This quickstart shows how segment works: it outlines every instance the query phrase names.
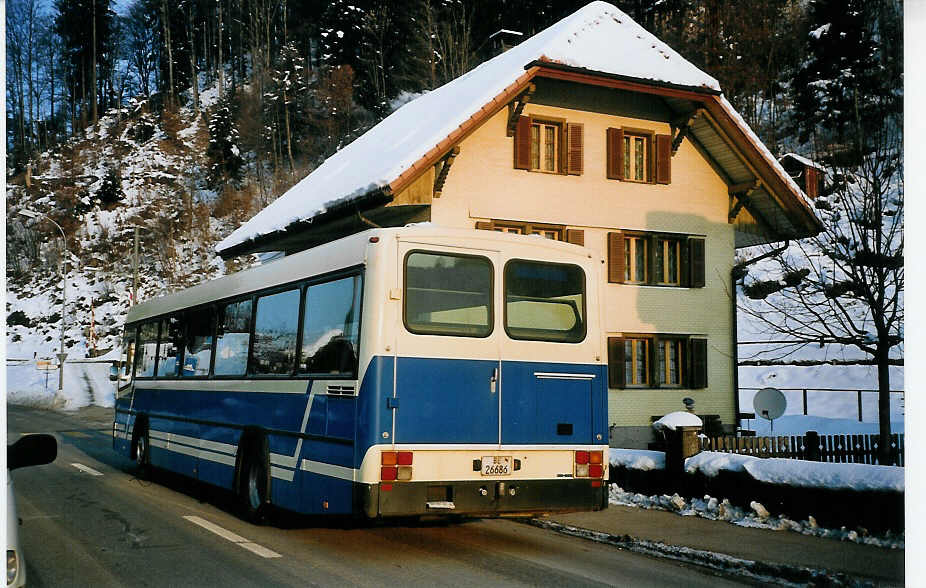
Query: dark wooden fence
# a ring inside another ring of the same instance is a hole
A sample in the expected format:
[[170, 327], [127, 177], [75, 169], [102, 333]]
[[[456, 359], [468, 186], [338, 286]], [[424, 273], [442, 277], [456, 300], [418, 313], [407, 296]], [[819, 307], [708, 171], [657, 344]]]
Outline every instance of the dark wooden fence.
[[[701, 438], [701, 450], [733, 453], [761, 457], [772, 457], [841, 463], [879, 464], [878, 455], [879, 436], [860, 434], [836, 435], [818, 435], [813, 432], [799, 436], [751, 437], [719, 436]], [[891, 446], [894, 465], [904, 466], [905, 461], [903, 434], [891, 434]]]

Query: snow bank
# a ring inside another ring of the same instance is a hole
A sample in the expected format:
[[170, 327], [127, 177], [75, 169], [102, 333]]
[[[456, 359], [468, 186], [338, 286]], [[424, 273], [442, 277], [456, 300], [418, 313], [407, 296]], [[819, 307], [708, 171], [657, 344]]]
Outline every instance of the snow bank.
[[665, 469], [665, 453], [660, 451], [622, 449], [617, 448], [611, 448], [609, 452], [609, 461], [611, 467], [622, 467], [628, 469], [647, 471], [654, 470]]
[[678, 426], [695, 426], [699, 427], [703, 426], [702, 420], [693, 413], [682, 411], [678, 411], [667, 414], [653, 423], [653, 427], [658, 430], [662, 429], [666, 429], [674, 431]]
[[56, 369], [46, 371], [37, 369], [35, 361], [7, 363], [7, 402], [11, 404], [69, 410], [73, 410], [92, 405], [106, 407], [114, 406], [114, 383], [109, 380], [109, 370], [110, 364], [105, 362], [81, 363], [65, 363], [63, 389], [58, 393], [59, 373]]
[[674, 512], [682, 516], [697, 516], [705, 519], [726, 521], [739, 526], [780, 531], [789, 531], [811, 536], [821, 537], [893, 549], [905, 549], [904, 533], [896, 534], [888, 532], [881, 536], [869, 535], [863, 530], [832, 529], [820, 527], [811, 515], [806, 520], [796, 521], [784, 516], [773, 516], [758, 501], [752, 501], [749, 510], [735, 506], [726, 499], [722, 500], [706, 495], [701, 499], [686, 500], [678, 495], [654, 495], [650, 496], [626, 491], [616, 484], [611, 484], [609, 490], [609, 503], [613, 505]]
[[709, 477], [714, 477], [722, 470], [737, 472], [745, 472], [758, 481], [771, 484], [778, 484], [798, 487], [840, 489], [860, 491], [904, 491], [904, 468], [899, 467], [862, 464], [814, 462], [776, 458], [760, 458], [751, 456], [714, 452], [703, 452], [686, 460], [686, 472], [691, 473], [700, 472]]

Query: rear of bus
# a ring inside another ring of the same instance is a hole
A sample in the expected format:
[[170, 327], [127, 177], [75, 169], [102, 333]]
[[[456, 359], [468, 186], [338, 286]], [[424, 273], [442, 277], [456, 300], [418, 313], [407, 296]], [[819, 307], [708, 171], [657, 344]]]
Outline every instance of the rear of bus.
[[382, 231], [382, 241], [368, 256], [364, 327], [369, 362], [360, 396], [364, 399], [358, 421], [357, 505], [369, 516], [448, 514], [494, 516], [603, 509], [607, 504], [607, 377], [600, 318], [601, 260], [582, 247], [543, 239], [489, 232], [422, 228]]

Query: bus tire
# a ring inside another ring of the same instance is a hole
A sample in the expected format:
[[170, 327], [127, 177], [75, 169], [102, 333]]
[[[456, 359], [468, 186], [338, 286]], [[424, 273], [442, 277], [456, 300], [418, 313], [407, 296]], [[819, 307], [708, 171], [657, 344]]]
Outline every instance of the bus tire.
[[150, 476], [150, 443], [147, 424], [144, 420], [136, 424], [132, 448], [132, 454], [134, 458], [136, 466], [136, 477], [140, 479], [148, 479]]
[[269, 470], [265, 453], [259, 449], [261, 445], [255, 442], [241, 460], [241, 470], [239, 474], [239, 489], [238, 494], [242, 518], [253, 524], [262, 524], [266, 507], [269, 502]]

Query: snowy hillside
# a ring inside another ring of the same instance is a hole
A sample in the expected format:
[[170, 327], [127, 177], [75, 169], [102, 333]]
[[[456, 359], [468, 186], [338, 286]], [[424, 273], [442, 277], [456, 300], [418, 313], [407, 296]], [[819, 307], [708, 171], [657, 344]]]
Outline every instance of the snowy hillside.
[[[7, 292], [7, 358], [17, 359], [48, 358], [58, 352], [61, 328], [62, 299], [60, 271], [61, 241], [57, 228], [45, 219], [32, 220], [17, 214], [23, 209], [50, 216], [67, 234], [68, 266], [65, 314], [65, 347], [71, 359], [102, 354], [116, 347], [122, 323], [132, 297], [134, 230], [139, 231], [138, 296], [142, 300], [222, 275], [228, 268], [214, 253], [214, 243], [235, 228], [242, 218], [228, 212], [222, 196], [204, 188], [203, 172], [209, 136], [204, 120], [217, 95], [215, 89], [201, 93], [203, 111], [199, 117], [189, 108], [159, 116], [149, 112], [144, 102], [106, 115], [82, 137], [73, 139], [58, 150], [41, 154], [30, 171], [7, 180], [8, 283]], [[13, 388], [18, 378], [10, 378]]]

